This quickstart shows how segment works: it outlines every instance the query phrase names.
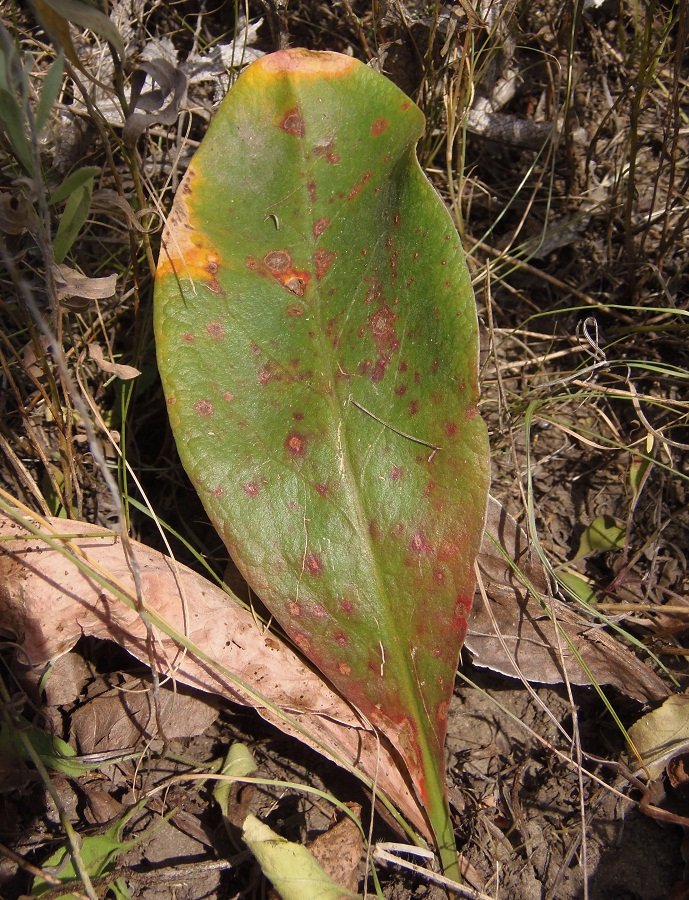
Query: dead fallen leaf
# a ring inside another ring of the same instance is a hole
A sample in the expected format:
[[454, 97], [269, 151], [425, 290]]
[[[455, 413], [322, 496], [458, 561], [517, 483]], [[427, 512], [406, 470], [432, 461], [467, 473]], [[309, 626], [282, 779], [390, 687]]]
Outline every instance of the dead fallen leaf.
[[659, 779], [667, 765], [676, 757], [685, 754], [689, 749], [689, 696], [681, 694], [670, 696], [660, 707], [644, 715], [629, 728], [629, 733], [636, 749], [643, 760], [651, 780]]
[[[216, 720], [218, 713], [217, 706], [186, 690], [173, 691], [170, 686], [161, 686], [158, 696], [158, 715], [156, 715], [151, 682], [131, 678], [114, 687], [100, 680], [91, 686], [87, 700], [71, 714], [71, 732], [81, 753], [87, 754], [129, 749], [143, 745], [151, 738], [159, 737], [158, 726], [159, 720], [167, 739], [187, 738], [201, 734]], [[116, 679], [116, 675], [106, 678], [110, 682]]]
[[[521, 675], [528, 681], [552, 684], [564, 681], [564, 672], [573, 684], [590, 684], [589, 678], [574, 654], [574, 647], [598, 683], [612, 685], [625, 694], [642, 702], [656, 702], [668, 696], [669, 692], [663, 681], [595, 621], [587, 619], [571, 607], [549, 596], [548, 576], [536, 554], [530, 550], [527, 534], [492, 496], [489, 500], [486, 529], [477, 562], [488, 602], [477, 591], [465, 643], [477, 665], [514, 677]], [[525, 578], [546, 601], [553, 618], [529, 592], [509, 560], [514, 562]], [[558, 630], [555, 621], [567, 637], [572, 648]]]
[[89, 300], [106, 299], [114, 296], [116, 289], [116, 274], [103, 277], [89, 277], [65, 265], [60, 265], [53, 268], [58, 298], [62, 300], [66, 298], [78, 298], [82, 300]]
[[[344, 813], [338, 810], [333, 824], [324, 832], [307, 845], [315, 859], [332, 879], [350, 891], [356, 893], [359, 881], [359, 866], [363, 851], [363, 838], [357, 825]], [[361, 807], [353, 803], [347, 805], [356, 818], [360, 819]]]
[[[132, 541], [147, 613], [152, 622], [163, 620], [229, 674], [223, 675], [209, 663], [181, 650], [178, 644], [157, 627], [154, 657], [162, 672], [173, 673], [177, 681], [256, 709], [265, 720], [339, 764], [365, 773], [424, 837], [431, 838], [424, 815], [387, 745], [363, 724], [358, 714], [285, 644], [277, 636], [259, 626], [251, 614], [233, 598], [201, 576], [145, 546]], [[140, 615], [75, 566], [74, 559], [84, 560], [134, 597], [134, 582], [120, 538], [95, 526], [56, 519], [39, 520], [43, 535], [79, 532], [82, 536], [68, 542], [56, 541], [65, 551], [55, 550], [40, 537], [33, 537], [8, 517], [0, 517], [0, 628], [15, 634], [24, 656], [35, 666], [68, 652], [83, 634], [115, 641], [147, 665], [146, 629]], [[291, 722], [256, 698], [256, 691], [269, 703], [288, 712]]]
[[89, 346], [89, 355], [96, 363], [101, 370], [109, 374], [114, 374], [122, 380], [130, 380], [139, 376], [141, 371], [132, 366], [113, 363], [105, 359], [102, 348], [97, 344], [91, 343]]

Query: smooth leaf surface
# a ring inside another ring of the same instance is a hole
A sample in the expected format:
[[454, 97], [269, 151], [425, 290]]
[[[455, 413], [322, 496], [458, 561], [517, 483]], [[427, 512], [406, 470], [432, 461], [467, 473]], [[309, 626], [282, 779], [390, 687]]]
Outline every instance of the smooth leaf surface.
[[298, 646], [359, 709], [396, 744], [429, 811], [444, 792], [444, 742], [447, 709], [474, 589], [473, 561], [481, 541], [489, 477], [486, 428], [477, 411], [477, 324], [475, 304], [460, 243], [448, 213], [420, 169], [413, 150], [425, 126], [420, 110], [388, 80], [347, 56], [296, 50], [266, 56], [246, 69], [219, 110], [179, 189], [164, 236], [157, 277], [155, 324], [159, 364], [180, 456], [212, 519], [240, 569]]
[[284, 900], [355, 900], [359, 896], [332, 880], [319, 864], [306, 847], [291, 842], [281, 837], [254, 816], [250, 814], [245, 820], [242, 837], [256, 857], [265, 875], [271, 882]]

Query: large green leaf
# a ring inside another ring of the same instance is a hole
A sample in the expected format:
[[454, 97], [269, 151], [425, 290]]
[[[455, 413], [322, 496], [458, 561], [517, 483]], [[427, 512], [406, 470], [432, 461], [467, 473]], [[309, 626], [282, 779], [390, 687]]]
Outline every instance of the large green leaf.
[[155, 324], [159, 364], [174, 432], [182, 460], [220, 534], [242, 572], [299, 647], [400, 750], [436, 832], [447, 869], [456, 855], [444, 797], [444, 742], [447, 710], [474, 589], [474, 560], [482, 535], [489, 477], [487, 430], [477, 411], [477, 318], [468, 272], [452, 220], [418, 165], [414, 150], [425, 123], [420, 110], [389, 81], [351, 57], [293, 49], [266, 56], [246, 69], [221, 106], [179, 189], [164, 235], [157, 276]]

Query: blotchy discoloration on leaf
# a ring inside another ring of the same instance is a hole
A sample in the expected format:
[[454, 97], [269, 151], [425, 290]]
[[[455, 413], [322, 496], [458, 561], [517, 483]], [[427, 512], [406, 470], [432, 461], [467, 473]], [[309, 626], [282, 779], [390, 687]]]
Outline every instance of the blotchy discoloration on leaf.
[[[181, 457], [209, 513], [240, 569], [298, 646], [400, 748], [422, 800], [437, 808], [444, 790], [444, 723], [474, 586], [473, 561], [480, 543], [488, 484], [488, 446], [485, 426], [477, 413], [477, 319], [468, 273], [449, 215], [420, 170], [413, 151], [425, 125], [420, 110], [386, 79], [348, 57], [297, 50], [266, 56], [248, 68], [225, 100], [191, 165], [194, 175], [177, 194], [157, 277], [155, 326], [160, 368]], [[172, 270], [169, 247], [183, 234]], [[438, 837], [447, 851], [452, 834]]]

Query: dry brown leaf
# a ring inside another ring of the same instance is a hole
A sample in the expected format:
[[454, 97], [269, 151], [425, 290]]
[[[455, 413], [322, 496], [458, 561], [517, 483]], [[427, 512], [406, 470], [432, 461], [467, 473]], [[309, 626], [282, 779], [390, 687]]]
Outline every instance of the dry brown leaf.
[[[182, 654], [178, 644], [157, 628], [154, 655], [161, 672], [173, 672], [177, 681], [255, 708], [266, 720], [339, 764], [363, 771], [425, 837], [431, 838], [424, 814], [385, 744], [363, 725], [357, 713], [285, 644], [256, 623], [251, 613], [206, 579], [142, 544], [132, 542], [147, 612], [151, 618], [159, 617], [194, 643], [196, 647], [247, 686], [239, 684], [188, 652]], [[133, 596], [134, 582], [120, 538], [95, 526], [56, 519], [41, 520], [43, 533], [64, 534], [67, 528], [86, 536], [64, 543], [64, 553], [51, 548], [43, 539], [31, 536], [8, 517], [0, 516], [0, 628], [15, 633], [26, 660], [35, 666], [68, 652], [82, 635], [114, 640], [143, 663], [149, 663], [145, 626], [141, 616], [71, 562], [81, 555]], [[291, 723], [258, 701], [252, 691], [259, 692], [271, 704], [290, 713]]]
[[[161, 726], [168, 740], [198, 736], [214, 723], [218, 713], [217, 703], [210, 703], [199, 695], [183, 690], [173, 691], [170, 686], [162, 685], [158, 693], [157, 712], [151, 683], [138, 679], [131, 679], [113, 688], [99, 680], [89, 691], [89, 698], [71, 714], [71, 732], [82, 754], [99, 753], [136, 747], [146, 743], [150, 738], [159, 737], [158, 722]], [[114, 680], [110, 675], [108, 681]]]
[[94, 300], [111, 298], [116, 292], [116, 274], [103, 277], [89, 277], [63, 264], [53, 268], [58, 299], [77, 298], [84, 300]]
[[97, 344], [91, 343], [89, 346], [89, 356], [98, 366], [101, 370], [109, 374], [114, 374], [122, 380], [130, 380], [141, 375], [141, 371], [132, 366], [113, 363], [105, 359], [102, 348]]
[[[529, 681], [552, 684], [564, 681], [564, 672], [573, 684], [590, 684], [589, 679], [575, 655], [573, 646], [599, 684], [611, 684], [627, 695], [642, 702], [655, 702], [668, 696], [668, 688], [653, 672], [596, 622], [586, 619], [571, 607], [553, 598], [546, 599], [551, 616], [529, 592], [507, 559], [514, 561], [525, 578], [541, 596], [548, 598], [549, 587], [547, 574], [536, 554], [531, 551], [526, 533], [495, 499], [489, 498], [486, 529], [477, 562], [485, 590], [486, 600], [477, 592], [465, 642], [477, 665], [514, 677], [522, 676]], [[567, 637], [572, 647], [557, 629], [554, 619]], [[505, 552], [503, 556], [491, 536]]]
[[[345, 814], [338, 810], [333, 824], [324, 832], [307, 845], [315, 859], [332, 879], [353, 893], [357, 892], [359, 880], [359, 866], [363, 852], [363, 840], [359, 827]], [[353, 803], [347, 805], [356, 818], [360, 819], [361, 807]]]

